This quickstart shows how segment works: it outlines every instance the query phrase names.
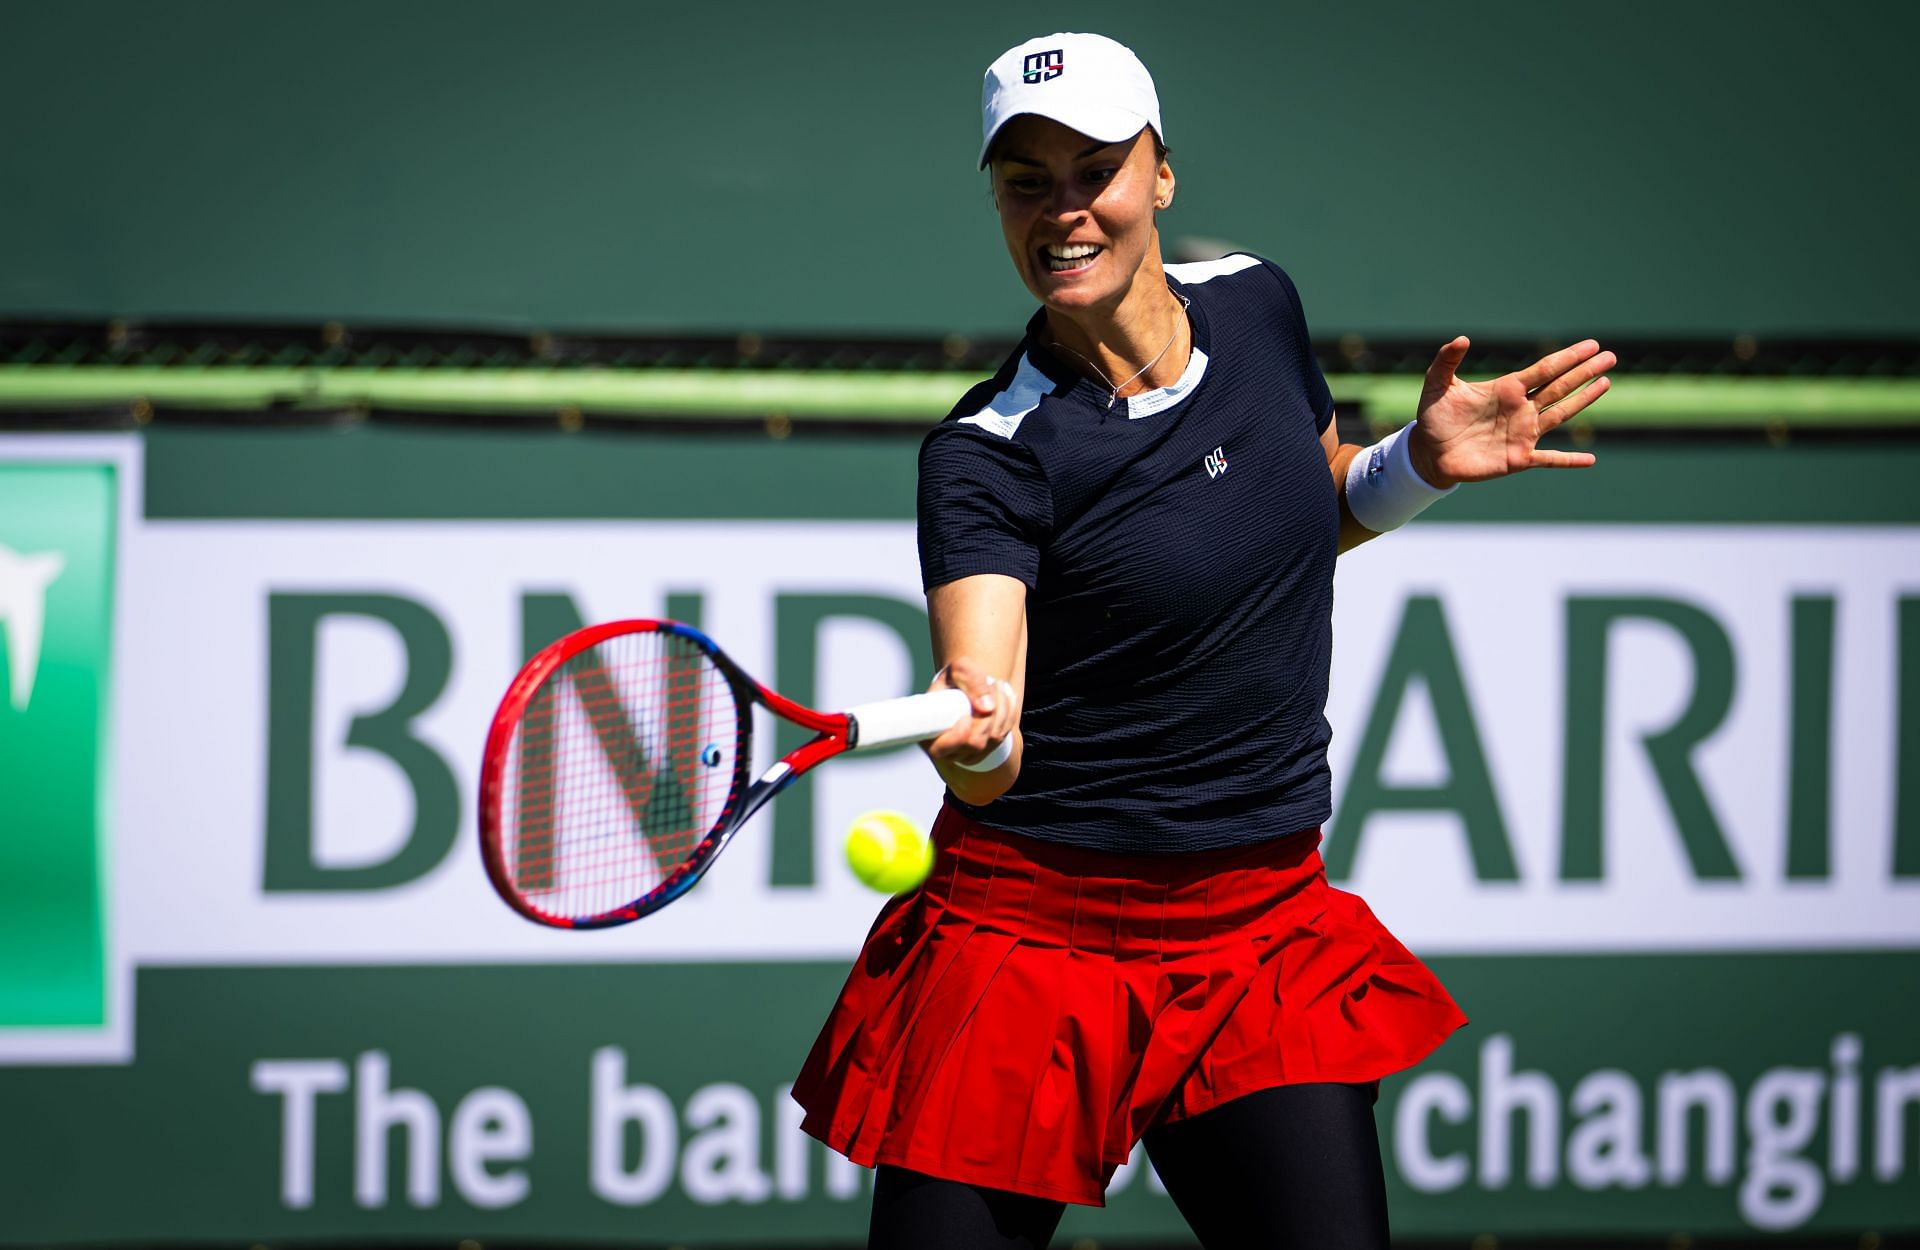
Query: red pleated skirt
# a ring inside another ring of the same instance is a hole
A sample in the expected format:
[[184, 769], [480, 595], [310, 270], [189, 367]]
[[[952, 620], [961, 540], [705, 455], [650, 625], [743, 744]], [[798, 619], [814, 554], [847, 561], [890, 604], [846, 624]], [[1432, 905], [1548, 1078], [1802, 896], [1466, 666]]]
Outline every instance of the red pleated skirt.
[[884, 907], [793, 1088], [807, 1132], [861, 1165], [895, 1164], [924, 1174], [1066, 1202], [1102, 1205], [1106, 1183], [1147, 1129], [1261, 1089], [1296, 1083], [1373, 1081], [1416, 1064], [1466, 1020], [1434, 975], [1387, 931], [1358, 897], [1327, 885], [1315, 830], [1221, 851], [1155, 857], [1092, 852], [994, 830], [946, 807], [934, 826], [937, 860], [926, 885]]

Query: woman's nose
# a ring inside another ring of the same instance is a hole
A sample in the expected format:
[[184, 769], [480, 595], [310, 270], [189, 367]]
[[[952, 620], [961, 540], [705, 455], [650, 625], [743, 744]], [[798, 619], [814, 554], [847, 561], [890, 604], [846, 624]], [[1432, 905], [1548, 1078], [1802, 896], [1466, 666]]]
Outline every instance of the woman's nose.
[[1088, 197], [1080, 190], [1068, 187], [1063, 187], [1055, 190], [1049, 199], [1047, 210], [1050, 217], [1061, 220], [1084, 216], [1089, 206]]

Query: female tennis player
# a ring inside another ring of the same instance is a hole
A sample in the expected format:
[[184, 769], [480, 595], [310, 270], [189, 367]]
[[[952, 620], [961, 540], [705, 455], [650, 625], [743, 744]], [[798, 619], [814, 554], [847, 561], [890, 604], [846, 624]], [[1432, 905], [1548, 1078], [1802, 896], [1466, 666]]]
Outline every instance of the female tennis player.
[[1253, 255], [1166, 266], [1155, 221], [1177, 190], [1152, 79], [1131, 51], [1096, 34], [1055, 34], [1009, 49], [985, 75], [982, 153], [1014, 271], [1041, 305], [1013, 356], [926, 438], [920, 458], [919, 542], [940, 686], [967, 691], [975, 712], [928, 746], [949, 792], [935, 828], [938, 864], [925, 886], [884, 909], [795, 1086], [808, 1131], [861, 1164], [876, 1165], [871, 1247], [1044, 1247], [1068, 1203], [1099, 1204], [1110, 1176], [1141, 1139], [1172, 1197], [1206, 1247], [1386, 1247], [1384, 1181], [1372, 1107], [1380, 1078], [1416, 1064], [1465, 1020], [1442, 986], [1352, 895], [1329, 887], [1316, 848], [1330, 805], [1326, 717], [1335, 555], [1403, 522], [1456, 485], [1538, 467], [1585, 467], [1592, 456], [1537, 448], [1538, 438], [1603, 395], [1614, 356], [1586, 341], [1487, 384], [1460, 380], [1465, 337], [1438, 349], [1411, 425], [1370, 448], [1341, 447], [1297, 292], [1280, 267]]

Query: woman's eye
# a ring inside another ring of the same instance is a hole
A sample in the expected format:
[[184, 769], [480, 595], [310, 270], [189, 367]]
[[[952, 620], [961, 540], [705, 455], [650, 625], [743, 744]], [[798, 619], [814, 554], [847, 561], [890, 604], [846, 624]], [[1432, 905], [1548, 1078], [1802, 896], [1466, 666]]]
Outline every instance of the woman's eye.
[[1036, 177], [1020, 177], [1008, 179], [1006, 184], [1010, 190], [1020, 194], [1032, 194], [1038, 192], [1042, 186], [1042, 180]]
[[1104, 183], [1111, 180], [1113, 176], [1117, 173], [1117, 169], [1108, 167], [1089, 170], [1086, 176], [1089, 181], [1100, 183]]

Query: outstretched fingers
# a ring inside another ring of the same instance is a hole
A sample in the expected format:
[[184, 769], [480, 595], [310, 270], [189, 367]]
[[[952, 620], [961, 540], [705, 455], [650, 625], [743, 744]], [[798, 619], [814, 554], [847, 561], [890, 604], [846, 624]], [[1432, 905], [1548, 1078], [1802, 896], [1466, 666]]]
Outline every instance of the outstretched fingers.
[[1539, 413], [1539, 428], [1542, 433], [1555, 428], [1564, 423], [1606, 394], [1612, 388], [1609, 377], [1601, 376], [1587, 385], [1582, 389], [1559, 401]]
[[1435, 396], [1446, 391], [1456, 374], [1470, 347], [1470, 340], [1465, 336], [1458, 336], [1439, 349], [1426, 374], [1424, 391], [1427, 396]]
[[1612, 369], [1618, 362], [1617, 357], [1612, 351], [1603, 351], [1571, 369], [1534, 391], [1532, 398], [1537, 408], [1545, 410], [1564, 400], [1590, 381]]
[[1596, 461], [1596, 457], [1590, 452], [1572, 452], [1534, 448], [1528, 468], [1580, 468], [1591, 467]]
[[1547, 355], [1518, 373], [1529, 394], [1533, 393], [1550, 384], [1600, 352], [1599, 344], [1593, 340], [1584, 340], [1569, 347]]

